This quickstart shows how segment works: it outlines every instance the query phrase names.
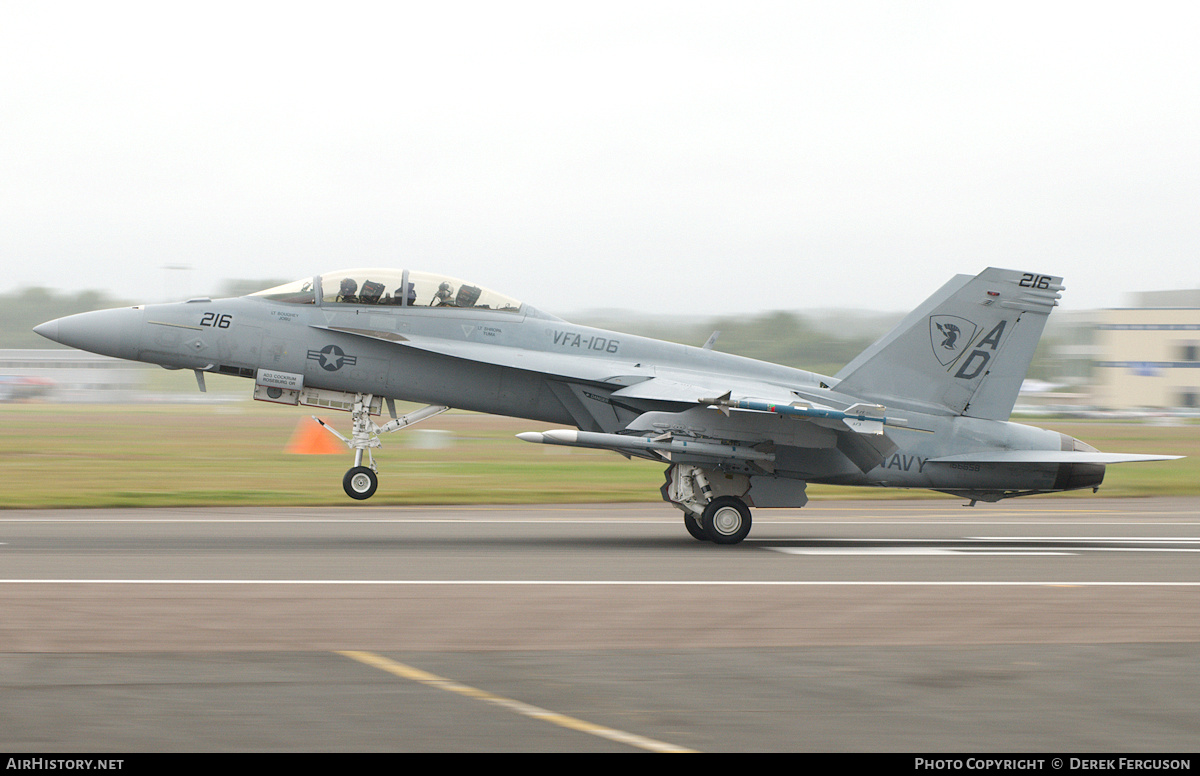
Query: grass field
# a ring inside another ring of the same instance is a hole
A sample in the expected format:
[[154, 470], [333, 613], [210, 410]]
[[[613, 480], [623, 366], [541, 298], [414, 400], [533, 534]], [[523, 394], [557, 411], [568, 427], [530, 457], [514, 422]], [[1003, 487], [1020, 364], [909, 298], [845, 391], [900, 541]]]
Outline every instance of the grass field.
[[[352, 460], [348, 449], [337, 455], [298, 455], [284, 451], [300, 423], [312, 423], [304, 410], [243, 401], [222, 404], [98, 405], [0, 404], [0, 508], [128, 506], [296, 505], [353, 504], [342, 492], [341, 479]], [[375, 453], [381, 472], [380, 488], [369, 504], [541, 503], [658, 501], [664, 466], [603, 451], [526, 444], [514, 438], [515, 433], [547, 428], [534, 422], [450, 412], [408, 431], [383, 437], [384, 447]], [[1038, 421], [1037, 425], [1073, 435], [1105, 451], [1187, 455], [1185, 460], [1109, 467], [1101, 496], [1200, 495], [1200, 427], [1126, 423]], [[812, 485], [808, 492], [813, 499], [947, 497], [927, 491], [905, 491]], [[335, 412], [326, 414], [343, 433], [348, 432], [349, 414]], [[428, 449], [430, 440], [444, 440], [445, 446]]]

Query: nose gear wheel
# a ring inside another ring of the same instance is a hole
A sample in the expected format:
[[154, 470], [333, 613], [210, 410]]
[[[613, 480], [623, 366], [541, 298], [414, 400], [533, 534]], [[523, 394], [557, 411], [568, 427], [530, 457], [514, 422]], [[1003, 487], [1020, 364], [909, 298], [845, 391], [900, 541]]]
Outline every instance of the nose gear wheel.
[[374, 471], [367, 467], [357, 466], [347, 471], [343, 479], [343, 486], [346, 493], [352, 498], [359, 500], [369, 499], [375, 492], [378, 486], [378, 478]]

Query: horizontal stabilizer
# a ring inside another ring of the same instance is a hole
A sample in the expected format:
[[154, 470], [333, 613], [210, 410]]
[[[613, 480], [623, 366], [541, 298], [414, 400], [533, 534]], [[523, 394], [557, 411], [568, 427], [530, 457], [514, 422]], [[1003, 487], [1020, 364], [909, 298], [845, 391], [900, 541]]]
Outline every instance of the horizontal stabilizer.
[[1061, 464], [1070, 463], [1093, 464], [1108, 464], [1171, 460], [1179, 459], [1184, 456], [1106, 453], [1098, 452], [1039, 450], [1003, 450], [952, 455], [929, 459], [927, 463], [997, 463], [1020, 464]]

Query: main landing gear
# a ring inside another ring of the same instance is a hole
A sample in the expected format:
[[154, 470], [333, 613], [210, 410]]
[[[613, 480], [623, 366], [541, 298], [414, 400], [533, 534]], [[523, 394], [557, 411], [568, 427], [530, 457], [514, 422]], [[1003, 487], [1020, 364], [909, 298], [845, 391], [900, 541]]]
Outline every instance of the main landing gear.
[[749, 534], [751, 527], [751, 516], [749, 508], [742, 499], [732, 496], [724, 496], [712, 500], [705, 507], [699, 520], [707, 538], [717, 544], [738, 544]]
[[750, 508], [743, 500], [731, 495], [717, 499], [713, 499], [698, 516], [688, 512], [683, 517], [683, 525], [694, 540], [705, 542], [712, 542], [716, 545], [736, 545], [750, 534]]
[[751, 528], [751, 513], [745, 502], [736, 497], [728, 496], [715, 499], [705, 506], [700, 515], [686, 513], [684, 519], [685, 527], [691, 536], [700, 541], [711, 541], [717, 544], [736, 544], [745, 539]]
[[[378, 485], [377, 469], [371, 450], [382, 446], [378, 435], [399, 431], [421, 421], [435, 416], [449, 410], [447, 406], [431, 405], [397, 418], [393, 400], [387, 399], [388, 407], [393, 420], [380, 427], [371, 420], [370, 411], [373, 396], [369, 394], [356, 394], [351, 413], [353, 426], [352, 436], [347, 438], [320, 419], [313, 417], [324, 428], [347, 444], [354, 453], [354, 466], [347, 471], [343, 479], [343, 487], [347, 495], [357, 500], [369, 499], [376, 492]], [[367, 465], [363, 465], [364, 452], [366, 453]]]
[[[745, 500], [738, 495], [731, 495], [727, 489], [724, 495], [714, 495], [714, 485], [708, 473], [696, 466], [676, 464], [668, 468], [662, 491], [664, 499], [683, 511], [685, 528], [692, 537], [700, 541], [710, 541], [716, 544], [729, 545], [740, 543], [750, 532], [752, 523], [750, 510]], [[721, 478], [718, 490], [732, 487], [736, 493], [744, 494], [747, 489], [740, 480]]]

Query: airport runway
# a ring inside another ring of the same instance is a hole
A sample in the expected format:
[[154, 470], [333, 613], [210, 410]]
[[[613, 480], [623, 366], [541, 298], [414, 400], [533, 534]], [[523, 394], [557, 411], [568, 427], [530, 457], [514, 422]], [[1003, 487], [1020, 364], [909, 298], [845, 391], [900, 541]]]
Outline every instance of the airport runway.
[[796, 510], [757, 510], [751, 537], [736, 548], [696, 542], [684, 532], [681, 514], [665, 505], [389, 508], [0, 511], [0, 751], [661, 751], [1191, 751], [1200, 732], [1200, 500], [1040, 498], [966, 508], [958, 500], [827, 502]]

